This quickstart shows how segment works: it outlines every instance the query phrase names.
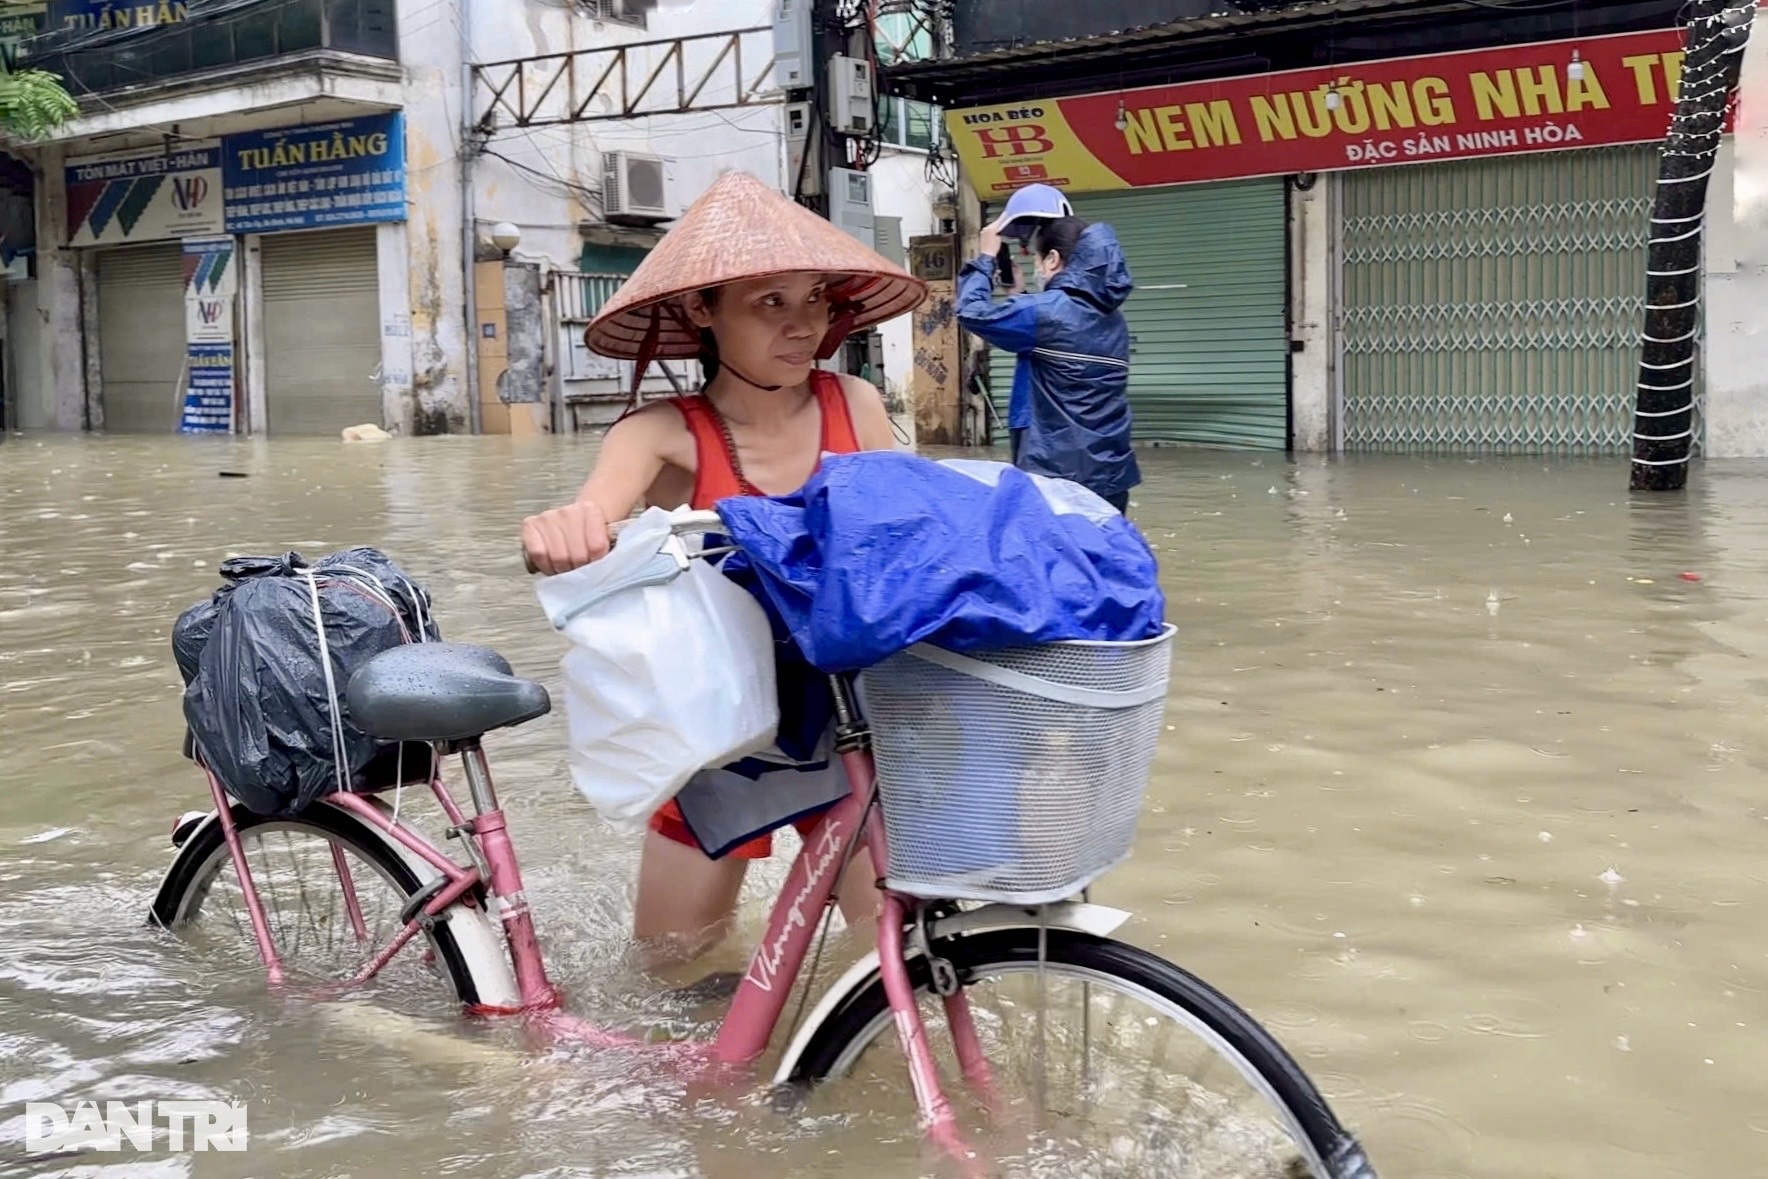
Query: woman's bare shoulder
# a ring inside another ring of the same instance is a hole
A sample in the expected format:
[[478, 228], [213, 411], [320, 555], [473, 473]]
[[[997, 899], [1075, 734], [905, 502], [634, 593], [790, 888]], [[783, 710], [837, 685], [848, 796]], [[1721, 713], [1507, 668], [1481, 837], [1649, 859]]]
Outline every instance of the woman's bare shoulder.
[[896, 448], [896, 437], [882, 395], [876, 386], [862, 378], [848, 374], [838, 374], [855, 432], [862, 447], [869, 450], [886, 450]]
[[610, 446], [619, 448], [640, 447], [659, 451], [689, 436], [689, 432], [682, 414], [670, 398], [644, 405], [626, 414], [608, 429], [604, 437], [604, 450]]

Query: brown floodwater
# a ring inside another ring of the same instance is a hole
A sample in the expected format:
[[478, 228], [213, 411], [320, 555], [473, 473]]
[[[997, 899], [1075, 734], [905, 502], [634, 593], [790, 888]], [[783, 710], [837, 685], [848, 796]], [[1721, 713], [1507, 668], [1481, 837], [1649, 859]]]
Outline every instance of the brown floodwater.
[[[1135, 911], [1123, 934], [1208, 978], [1258, 1015], [1302, 1058], [1388, 1177], [1627, 1179], [1758, 1174], [1768, 1139], [1760, 1066], [1768, 1058], [1767, 797], [1768, 466], [1707, 464], [1686, 497], [1630, 500], [1624, 462], [1378, 457], [1331, 463], [1236, 453], [1149, 451], [1133, 514], [1158, 549], [1179, 645], [1168, 722], [1134, 859], [1095, 889], [1095, 899]], [[627, 1059], [536, 1048], [444, 1012], [392, 1021], [361, 1006], [271, 997], [251, 971], [225, 967], [142, 925], [179, 811], [206, 806], [205, 787], [179, 752], [181, 699], [167, 636], [176, 614], [208, 593], [227, 554], [377, 544], [430, 586], [446, 638], [495, 645], [524, 673], [556, 685], [560, 642], [540, 616], [515, 543], [519, 518], [572, 495], [594, 453], [579, 439], [432, 438], [357, 446], [330, 443], [11, 436], [0, 450], [0, 1175], [915, 1176], [934, 1172], [897, 1107], [858, 1090], [792, 1116], [745, 1097], [708, 1098]], [[636, 847], [604, 829], [564, 773], [563, 719], [556, 714], [489, 742], [550, 962], [581, 1013], [632, 1023], [655, 1009], [624, 938]], [[24, 1101], [150, 1097], [225, 1097], [249, 1103], [251, 1147], [245, 1154], [88, 1155], [71, 1164], [24, 1157]], [[757, 920], [778, 869], [752, 880], [747, 913]]]

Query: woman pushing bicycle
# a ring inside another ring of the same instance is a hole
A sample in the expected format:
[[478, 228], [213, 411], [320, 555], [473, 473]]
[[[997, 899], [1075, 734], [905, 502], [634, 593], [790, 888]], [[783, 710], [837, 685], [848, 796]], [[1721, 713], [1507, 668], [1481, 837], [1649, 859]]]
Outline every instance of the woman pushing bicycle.
[[[701, 394], [649, 404], [630, 413], [608, 431], [592, 472], [574, 502], [525, 519], [521, 533], [529, 562], [542, 574], [558, 574], [602, 558], [610, 549], [609, 526], [642, 505], [707, 509], [728, 496], [791, 494], [815, 472], [823, 454], [892, 449], [895, 436], [878, 390], [864, 380], [818, 369], [849, 334], [910, 310], [925, 297], [925, 285], [834, 226], [743, 172], [722, 176], [670, 231], [591, 323], [585, 340], [599, 354], [635, 361], [634, 391], [652, 359], [696, 358], [706, 374]], [[748, 861], [771, 855], [771, 837], [764, 833], [715, 858], [707, 854], [681, 809], [697, 792], [741, 787], [732, 775], [760, 782], [783, 775], [822, 775], [828, 803], [846, 794], [836, 763], [826, 760], [799, 768], [741, 767], [703, 772], [651, 818], [641, 856], [633, 932], [654, 960], [697, 956], [721, 940], [731, 925]], [[871, 916], [876, 873], [862, 850], [851, 865], [838, 894], [849, 923]], [[796, 819], [801, 834], [814, 830], [821, 812]], [[797, 797], [818, 785], [808, 779], [793, 786]]]

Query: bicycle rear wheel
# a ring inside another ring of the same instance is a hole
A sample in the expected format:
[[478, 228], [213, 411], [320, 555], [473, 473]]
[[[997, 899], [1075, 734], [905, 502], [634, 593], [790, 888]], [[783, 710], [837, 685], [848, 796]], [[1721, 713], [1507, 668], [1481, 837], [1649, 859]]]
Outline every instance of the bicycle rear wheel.
[[[292, 818], [264, 818], [235, 805], [232, 814], [276, 949], [292, 985], [322, 987], [348, 982], [387, 945], [404, 924], [400, 912], [423, 885], [407, 863], [358, 820], [330, 806], [317, 805]], [[219, 822], [209, 822], [190, 836], [164, 881], [151, 911], [151, 921], [245, 968], [261, 968], [246, 904]], [[426, 1014], [454, 998], [470, 1006], [480, 1000], [472, 968], [446, 921], [440, 921], [401, 951], [374, 980], [378, 998]]]
[[[1070, 931], [1026, 927], [934, 940], [933, 953], [951, 962], [969, 1002], [998, 1091], [980, 1145], [1016, 1175], [1159, 1176], [1172, 1179], [1374, 1179], [1374, 1170], [1300, 1067], [1252, 1017], [1196, 977], [1134, 946]], [[881, 981], [876, 980], [831, 1014], [807, 1045], [792, 1078], [805, 1085], [843, 1077], [901, 1090], [905, 1066]], [[940, 1000], [931, 990], [927, 958], [909, 962], [924, 1018], [948, 1081], [958, 1077]]]

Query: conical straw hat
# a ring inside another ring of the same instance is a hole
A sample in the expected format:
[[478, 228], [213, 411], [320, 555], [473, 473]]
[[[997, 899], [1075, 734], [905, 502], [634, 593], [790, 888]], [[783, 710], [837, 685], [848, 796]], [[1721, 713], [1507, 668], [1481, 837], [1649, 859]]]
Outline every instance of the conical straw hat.
[[847, 334], [911, 310], [925, 298], [927, 285], [837, 227], [746, 173], [734, 171], [723, 174], [689, 209], [599, 312], [586, 331], [586, 345], [601, 355], [640, 362], [641, 369], [652, 359], [697, 357], [701, 338], [678, 302], [682, 295], [735, 281], [787, 273], [827, 273], [838, 280], [831, 290], [832, 322], [818, 355], [827, 358]]

